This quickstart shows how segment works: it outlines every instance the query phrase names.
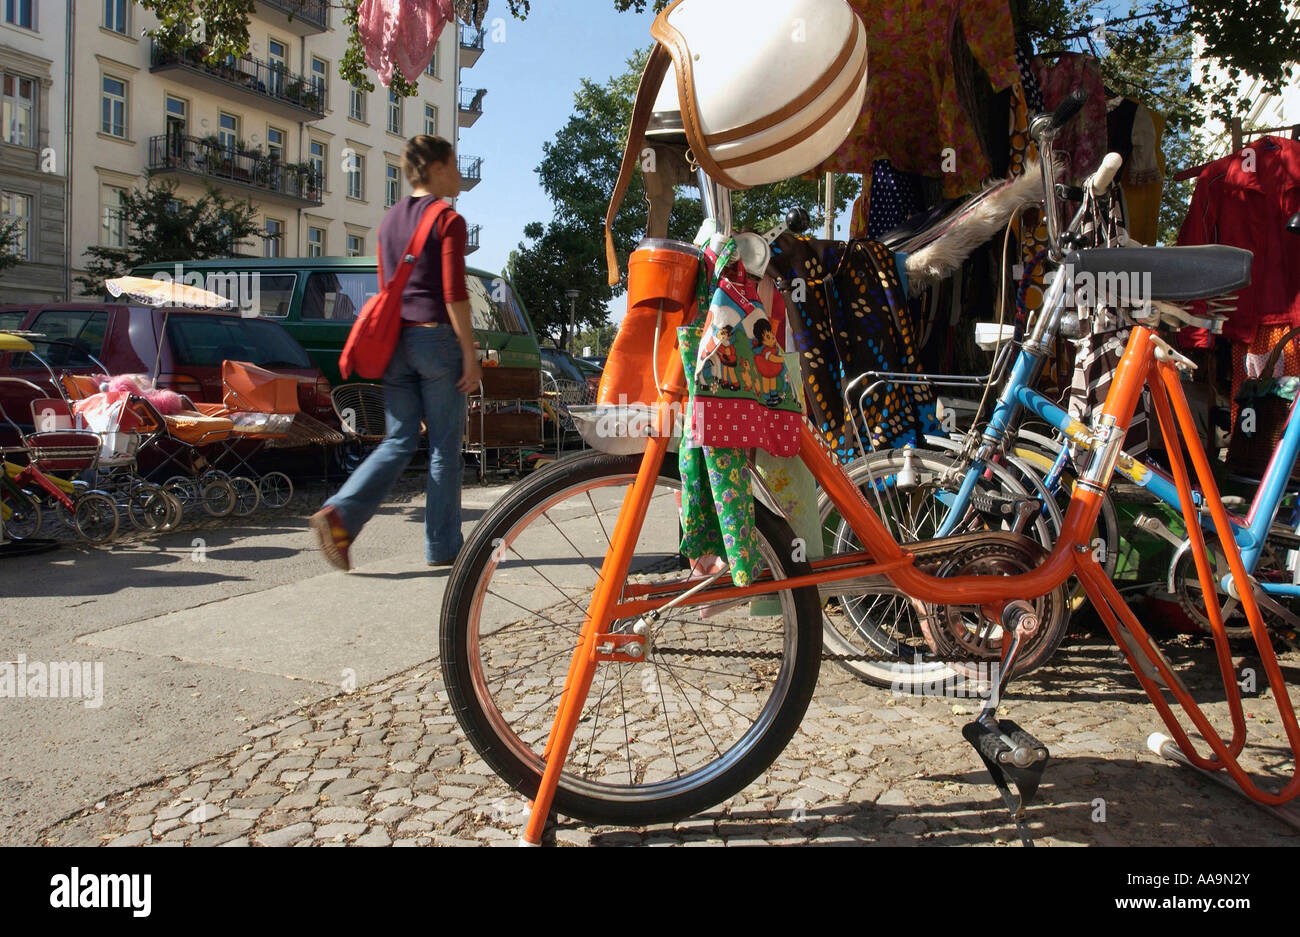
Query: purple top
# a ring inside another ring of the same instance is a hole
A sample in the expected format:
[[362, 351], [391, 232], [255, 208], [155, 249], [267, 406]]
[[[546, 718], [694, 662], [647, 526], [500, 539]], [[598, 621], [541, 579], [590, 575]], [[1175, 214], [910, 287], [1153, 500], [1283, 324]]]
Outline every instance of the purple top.
[[[464, 218], [448, 207], [435, 223], [421, 255], [416, 262], [403, 292], [402, 319], [419, 322], [449, 322], [447, 303], [467, 300], [464, 259], [467, 230]], [[418, 197], [409, 196], [396, 203], [386, 214], [379, 227], [378, 238], [384, 277], [391, 279], [415, 230], [428, 207], [437, 199], [434, 195]]]

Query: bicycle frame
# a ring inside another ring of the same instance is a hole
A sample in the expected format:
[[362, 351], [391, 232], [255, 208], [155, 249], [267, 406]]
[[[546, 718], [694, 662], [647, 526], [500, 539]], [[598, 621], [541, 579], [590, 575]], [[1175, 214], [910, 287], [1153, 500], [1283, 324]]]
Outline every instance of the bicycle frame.
[[[986, 470], [990, 459], [1025, 409], [1032, 412], [1071, 441], [1086, 448], [1091, 437], [1088, 429], [1034, 388], [1047, 359], [1044, 355], [1028, 347], [1021, 348], [981, 440], [981, 446], [973, 458], [936, 536], [950, 536], [968, 509], [973, 489]], [[1284, 435], [1267, 467], [1245, 519], [1229, 514], [1232, 531], [1246, 571], [1253, 572], [1259, 562], [1300, 448], [1300, 419], [1296, 419], [1296, 406], [1294, 401]], [[1165, 503], [1178, 509], [1181, 497], [1174, 477], [1121, 451], [1115, 469]], [[1300, 598], [1300, 584], [1266, 582], [1258, 584], [1265, 593]], [[1193, 490], [1193, 504], [1202, 509], [1204, 499]], [[1219, 581], [1226, 590], [1230, 574]], [[1210, 518], [1203, 513], [1199, 519], [1203, 526]]]
[[[677, 598], [679, 607], [738, 599], [881, 573], [908, 595], [938, 605], [976, 605], [995, 621], [1010, 600], [1038, 598], [1076, 574], [1176, 742], [1192, 764], [1207, 770], [1225, 769], [1250, 797], [1267, 804], [1283, 803], [1300, 793], [1300, 772], [1278, 793], [1260, 790], [1236, 761], [1245, 745], [1246, 725], [1223, 620], [1216, 603], [1207, 608], [1231, 717], [1232, 735], [1226, 743], [1209, 722], [1094, 557], [1088, 542], [1143, 386], [1150, 387], [1173, 468], [1173, 478], [1194, 547], [1198, 575], [1207, 593], [1213, 584], [1189, 479], [1177, 438], [1185, 439], [1216, 531], [1224, 544], [1233, 578], [1244, 585], [1248, 578], [1198, 436], [1169, 347], [1147, 326], [1134, 327], [1107, 398], [1087, 439], [1095, 457], [1074, 488], [1058, 543], [1039, 568], [1020, 575], [933, 577], [913, 567], [913, 554], [898, 543], [805, 419], [800, 438], [800, 457], [862, 543], [865, 550], [812, 562], [811, 572], [780, 581], [762, 580], [746, 587], [720, 586], [705, 588], [681, 602], [680, 583], [645, 587], [626, 586], [629, 565], [670, 440], [672, 414], [686, 399], [681, 361], [674, 357], [661, 388], [659, 434], [649, 439], [636, 480], [627, 492], [575, 651], [543, 758], [545, 768], [523, 836], [525, 842], [538, 845], [581, 713], [599, 662], [631, 659], [616, 649], [627, 645], [600, 641], [614, 620], [641, 616]], [[1293, 752], [1300, 753], [1300, 729], [1258, 607], [1249, 588], [1241, 588], [1241, 600]], [[1162, 694], [1162, 687], [1171, 693], [1212, 750], [1208, 757], [1198, 753]]]

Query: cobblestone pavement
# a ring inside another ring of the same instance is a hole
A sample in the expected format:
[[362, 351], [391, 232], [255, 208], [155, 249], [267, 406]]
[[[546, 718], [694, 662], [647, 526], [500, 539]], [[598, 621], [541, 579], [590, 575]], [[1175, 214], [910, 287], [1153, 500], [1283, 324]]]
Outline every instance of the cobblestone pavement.
[[[297, 711], [248, 731], [248, 743], [227, 754], [134, 790], [112, 794], [44, 830], [38, 841], [52, 845], [514, 845], [525, 804], [476, 756], [449, 710], [438, 664], [432, 661], [387, 680]], [[824, 663], [818, 689], [801, 729], [778, 762], [742, 793], [705, 814], [671, 825], [639, 829], [590, 828], [562, 818], [546, 838], [562, 845], [603, 844], [1015, 844], [1015, 832], [960, 729], [975, 710], [975, 701], [902, 697], [863, 684], [833, 663]], [[1019, 682], [1002, 710], [1049, 745], [1053, 760], [1029, 820], [1039, 845], [1133, 844], [1294, 845], [1300, 834], [1273, 816], [1190, 770], [1163, 761], [1146, 750], [1146, 736], [1163, 727], [1132, 675], [1102, 639], [1085, 637], [1063, 647], [1050, 666]], [[1245, 700], [1250, 734], [1260, 745], [1255, 763], [1268, 778], [1290, 777], [1289, 752], [1268, 693]], [[1215, 665], [1206, 647], [1174, 647], [1171, 657], [1196, 661], [1199, 674]], [[1217, 725], [1227, 724], [1226, 706], [1208, 707]], [[1295, 677], [1295, 655], [1282, 659], [1289, 677]]]

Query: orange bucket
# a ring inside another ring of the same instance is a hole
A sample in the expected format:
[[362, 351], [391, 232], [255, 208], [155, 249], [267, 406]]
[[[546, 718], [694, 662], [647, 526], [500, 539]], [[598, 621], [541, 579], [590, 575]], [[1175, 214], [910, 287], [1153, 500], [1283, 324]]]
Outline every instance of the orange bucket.
[[[644, 239], [632, 254], [629, 263], [628, 308], [606, 361], [597, 395], [599, 404], [652, 404], [659, 399], [659, 386], [676, 351], [676, 330], [696, 314], [700, 252], [694, 245], [674, 240]], [[655, 339], [656, 325], [660, 330], [657, 346]]]

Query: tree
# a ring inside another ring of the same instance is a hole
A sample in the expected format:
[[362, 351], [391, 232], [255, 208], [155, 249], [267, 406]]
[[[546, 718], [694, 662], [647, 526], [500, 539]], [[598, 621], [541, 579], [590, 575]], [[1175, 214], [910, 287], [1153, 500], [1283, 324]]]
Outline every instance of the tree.
[[86, 293], [102, 293], [104, 280], [125, 274], [137, 266], [148, 263], [174, 261], [180, 262], [234, 256], [236, 245], [252, 236], [265, 237], [258, 227], [253, 203], [231, 200], [210, 186], [205, 195], [192, 202], [176, 196], [174, 182], [150, 176], [144, 190], [127, 190], [122, 194], [120, 217], [126, 228], [125, 247], [92, 246], [85, 253], [91, 257], [86, 275], [75, 278]]
[[22, 226], [23, 222], [17, 219], [12, 219], [8, 221], [0, 221], [0, 276], [3, 276], [5, 271], [21, 262], [20, 258], [15, 251], [22, 232]]
[[[570, 308], [566, 290], [577, 289], [576, 320], [580, 328], [596, 328], [605, 322], [607, 306], [624, 288], [608, 286], [604, 242], [604, 224], [609, 198], [616, 181], [637, 87], [649, 51], [640, 51], [629, 60], [627, 70], [602, 84], [586, 79], [576, 93], [573, 114], [552, 140], [543, 145], [543, 158], [536, 170], [542, 186], [553, 202], [554, 218], [548, 223], [534, 222], [524, 228], [525, 241], [510, 256], [510, 274], [539, 331], [567, 340]], [[806, 208], [819, 224], [822, 212], [817, 179], [794, 179], [735, 193], [734, 218], [736, 229], [765, 230], [795, 207]], [[634, 177], [612, 231], [620, 259], [625, 260], [645, 231], [644, 185], [639, 171]], [[702, 209], [692, 187], [683, 187], [674, 202], [668, 236], [681, 240], [692, 241], [702, 221]], [[846, 177], [836, 189], [837, 211], [844, 211], [858, 194], [857, 181]]]

